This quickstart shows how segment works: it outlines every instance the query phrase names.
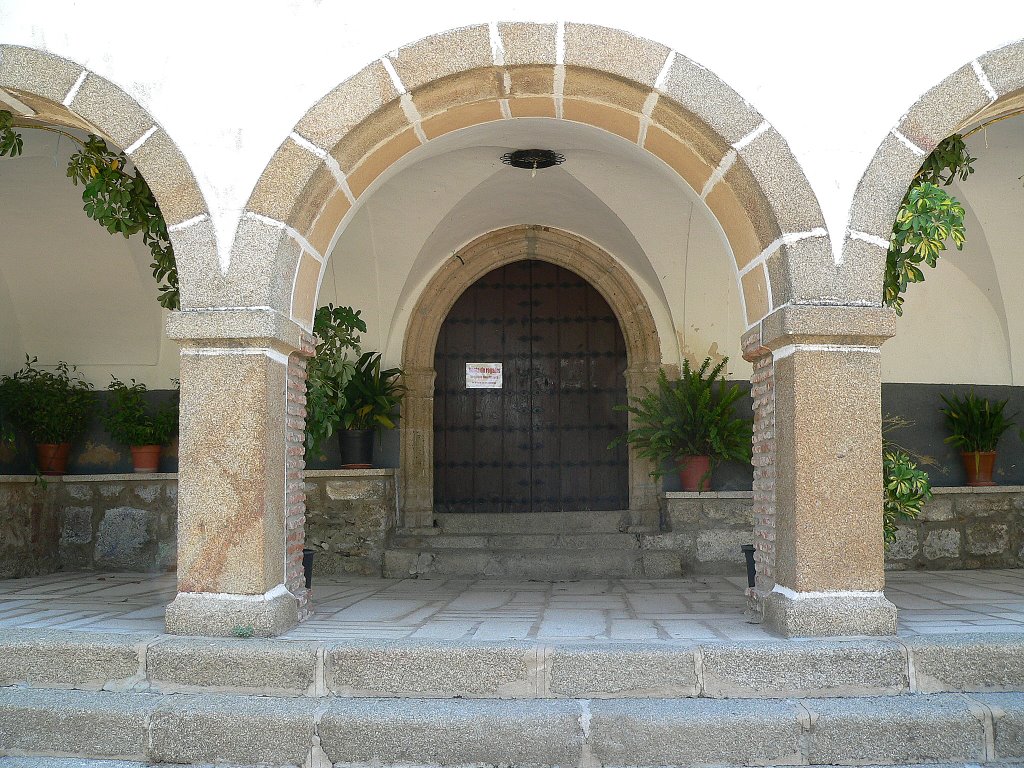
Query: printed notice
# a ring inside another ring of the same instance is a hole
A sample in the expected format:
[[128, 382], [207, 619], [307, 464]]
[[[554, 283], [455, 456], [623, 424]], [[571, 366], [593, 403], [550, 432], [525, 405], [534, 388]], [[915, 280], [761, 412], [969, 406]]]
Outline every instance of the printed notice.
[[466, 387], [470, 389], [502, 389], [502, 362], [492, 363], [466, 363]]

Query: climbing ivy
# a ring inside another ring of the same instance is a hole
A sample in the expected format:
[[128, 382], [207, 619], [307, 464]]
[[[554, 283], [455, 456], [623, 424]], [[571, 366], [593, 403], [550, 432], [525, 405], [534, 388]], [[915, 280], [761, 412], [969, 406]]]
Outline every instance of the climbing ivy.
[[925, 277], [919, 265], [923, 264], [935, 268], [939, 255], [946, 249], [946, 241], [951, 239], [958, 250], [962, 249], [965, 240], [964, 207], [938, 185], [947, 186], [957, 179], [966, 180], [974, 170], [972, 163], [976, 160], [969, 155], [961, 134], [954, 134], [941, 142], [922, 164], [901, 203], [890, 239], [884, 281], [884, 302], [902, 316], [903, 295], [909, 284], [923, 281]]
[[[158, 302], [167, 309], [179, 309], [180, 301], [176, 263], [165, 221], [152, 192], [142, 175], [129, 161], [124, 152], [111, 150], [104, 140], [92, 134], [84, 141], [66, 132], [42, 126], [24, 126], [55, 131], [79, 144], [81, 148], [68, 161], [67, 176], [75, 185], [84, 184], [82, 196], [85, 213], [113, 234], [122, 234], [125, 238], [141, 233], [143, 243], [149, 247], [153, 261], [150, 266], [159, 287]], [[21, 135], [14, 130], [12, 112], [0, 110], [0, 156], [21, 154], [23, 143]]]

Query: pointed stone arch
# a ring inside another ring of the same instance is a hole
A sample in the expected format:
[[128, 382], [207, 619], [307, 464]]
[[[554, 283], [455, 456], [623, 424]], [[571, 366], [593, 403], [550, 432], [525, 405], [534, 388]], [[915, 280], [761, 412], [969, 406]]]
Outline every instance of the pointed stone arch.
[[122, 149], [145, 177], [165, 218], [178, 266], [182, 306], [216, 306], [203, 300], [209, 276], [219, 273], [215, 241], [208, 206], [189, 163], [174, 141], [149, 113], [131, 96], [109, 80], [71, 61], [38, 49], [12, 45], [0, 45], [0, 87], [32, 109], [41, 120], [83, 130], [100, 135]]
[[[409, 318], [401, 359], [408, 393], [404, 399], [400, 443], [400, 475], [402, 523], [407, 529], [430, 529], [433, 524], [434, 476], [433, 456], [434, 416], [434, 352], [443, 322], [461, 295], [482, 277], [500, 267], [521, 260], [538, 259], [572, 271], [587, 280], [608, 303], [619, 322], [627, 352], [626, 388], [629, 398], [640, 395], [644, 387], [654, 387], [662, 358], [656, 323], [637, 283], [613, 257], [590, 241], [571, 233], [545, 226], [526, 225], [503, 228], [476, 238], [440, 267], [424, 287]], [[650, 479], [652, 465], [629, 450], [630, 509], [634, 525], [657, 527], [657, 484]]]
[[278, 291], [267, 302], [309, 330], [321, 277], [330, 250], [350, 217], [387, 171], [420, 146], [450, 132], [491, 121], [529, 117], [585, 123], [629, 140], [670, 167], [704, 200], [723, 227], [736, 260], [735, 271], [749, 328], [780, 305], [833, 298], [834, 290], [814, 274], [832, 269], [831, 246], [817, 199], [783, 137], [739, 95], [708, 70], [666, 46], [613, 29], [583, 24], [497, 23], [493, 30], [483, 25], [459, 28], [425, 38], [370, 64], [328, 93], [302, 117], [271, 159], [255, 187], [239, 223], [229, 274], [271, 274]]
[[884, 138], [859, 182], [851, 204], [838, 281], [853, 295], [866, 298], [873, 304], [881, 304], [883, 274], [890, 235], [902, 199], [926, 156], [945, 138], [978, 122], [1024, 106], [1024, 39], [988, 52], [965, 64], [921, 96]]

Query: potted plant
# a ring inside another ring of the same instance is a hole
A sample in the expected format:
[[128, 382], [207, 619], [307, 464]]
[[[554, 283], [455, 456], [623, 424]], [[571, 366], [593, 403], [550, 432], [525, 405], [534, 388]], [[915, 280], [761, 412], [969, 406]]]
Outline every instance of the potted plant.
[[645, 395], [633, 400], [632, 404], [616, 406], [617, 410], [626, 411], [633, 416], [633, 427], [622, 437], [612, 442], [612, 447], [624, 440], [637, 449], [639, 456], [652, 460], [656, 466], [651, 476], [659, 477], [666, 472], [666, 462], [673, 461], [678, 469], [683, 489], [689, 491], [710, 491], [710, 478], [714, 466], [723, 461], [751, 461], [751, 422], [734, 415], [734, 404], [743, 394], [738, 384], [727, 385], [722, 374], [729, 358], [724, 359], [713, 367], [709, 356], [697, 370], [684, 359], [680, 379], [670, 382], [664, 371], [660, 369], [656, 391], [645, 389]]
[[355, 362], [360, 353], [358, 332], [366, 332], [366, 324], [360, 317], [360, 311], [329, 304], [317, 310], [314, 321], [315, 353], [307, 363], [306, 408], [306, 444], [309, 451], [316, 451], [324, 440], [330, 438], [339, 424], [346, 406], [346, 386], [355, 371]]
[[178, 407], [177, 398], [154, 407], [147, 405], [145, 394], [148, 388], [132, 379], [128, 385], [112, 375], [112, 381], [108, 386], [111, 396], [108, 404], [101, 416], [104, 427], [115, 441], [130, 448], [135, 473], [152, 473], [158, 471], [161, 449], [171, 441], [178, 428]]
[[946, 416], [946, 426], [950, 434], [944, 441], [959, 448], [966, 473], [968, 486], [991, 486], [996, 484], [992, 479], [996, 446], [1003, 433], [1013, 426], [1016, 414], [1009, 416], [1003, 415], [1008, 400], [992, 401], [978, 397], [971, 391], [964, 397], [939, 395], [947, 406], [940, 411]]
[[381, 369], [381, 354], [376, 352], [365, 352], [355, 363], [352, 374], [344, 388], [344, 407], [341, 413], [341, 429], [339, 436], [343, 467], [364, 468], [372, 465], [372, 440], [374, 433], [381, 429], [391, 429], [395, 427], [394, 412], [405, 392], [405, 387], [400, 382], [401, 368]]
[[85, 432], [93, 412], [95, 403], [91, 385], [78, 375], [75, 367], [61, 361], [51, 371], [37, 367], [38, 358], [26, 356], [26, 365], [13, 375], [0, 377], [0, 407], [14, 427], [24, 432], [35, 444], [38, 470], [45, 475], [61, 475], [65, 473], [71, 442]]

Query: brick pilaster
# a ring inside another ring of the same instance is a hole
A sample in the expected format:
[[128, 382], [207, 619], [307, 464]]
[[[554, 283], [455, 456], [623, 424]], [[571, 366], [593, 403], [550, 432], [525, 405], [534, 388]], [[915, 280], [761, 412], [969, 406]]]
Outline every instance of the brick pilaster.
[[753, 364], [751, 395], [753, 415], [753, 434], [752, 441], [754, 537], [756, 570], [755, 587], [747, 589], [748, 607], [758, 616], [763, 615], [763, 598], [775, 587], [776, 525], [775, 484], [776, 477], [775, 444], [775, 405], [774, 362], [771, 350], [761, 344], [760, 328], [756, 327], [742, 338], [742, 357]]
[[302, 559], [302, 553], [305, 541], [305, 509], [304, 472], [306, 401], [306, 359], [314, 353], [313, 337], [303, 332], [300, 350], [291, 354], [288, 360], [286, 422], [285, 434], [286, 444], [286, 587], [297, 599], [299, 621], [306, 619], [312, 612], [311, 593], [305, 587]]

